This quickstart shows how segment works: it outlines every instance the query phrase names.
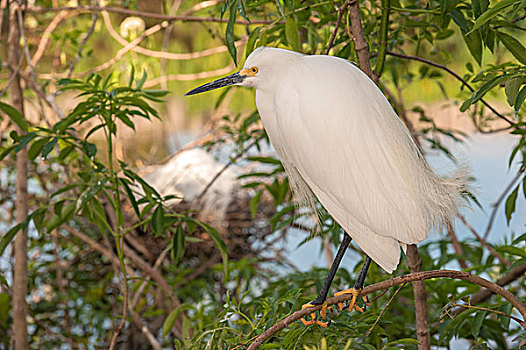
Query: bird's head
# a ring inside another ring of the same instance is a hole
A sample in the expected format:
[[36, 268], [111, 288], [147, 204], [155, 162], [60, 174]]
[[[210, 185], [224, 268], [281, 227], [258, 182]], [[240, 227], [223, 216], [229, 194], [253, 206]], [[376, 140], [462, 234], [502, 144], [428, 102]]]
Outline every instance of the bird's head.
[[266, 82], [269, 83], [273, 77], [273, 73], [278, 72], [280, 67], [285, 63], [285, 67], [290, 59], [303, 55], [289, 50], [267, 47], [260, 47], [252, 52], [247, 59], [243, 68], [239, 71], [235, 73], [198, 87], [186, 93], [185, 96], [197, 94], [208, 91], [227, 86], [234, 85], [252, 87], [258, 88]]

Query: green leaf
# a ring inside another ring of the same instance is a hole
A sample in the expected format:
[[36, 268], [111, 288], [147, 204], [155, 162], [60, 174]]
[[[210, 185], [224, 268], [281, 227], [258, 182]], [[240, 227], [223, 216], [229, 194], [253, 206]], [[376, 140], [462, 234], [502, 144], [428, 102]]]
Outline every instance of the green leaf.
[[472, 323], [471, 332], [475, 340], [477, 339], [480, 333], [480, 330], [487, 312], [485, 311], [481, 311], [476, 314], [475, 319]]
[[[505, 331], [509, 331], [509, 329], [511, 318], [506, 316], [500, 315], [498, 315], [498, 318], [499, 322], [504, 330]], [[513, 307], [514, 306], [510, 303], [506, 303], [506, 304], [500, 306], [499, 310], [508, 315], [511, 315]]]
[[[515, 115], [518, 115], [520, 109], [526, 98], [526, 85], [522, 87], [522, 88], [517, 95], [516, 98], [514, 105], [515, 107]], [[1, 160], [1, 156], [0, 158]]]
[[237, 3], [237, 10], [242, 17], [249, 22], [251, 22], [250, 21], [246, 13], [244, 2], [244, 0], [238, 0]]
[[229, 52], [232, 58], [235, 65], [237, 66], [237, 50], [235, 45], [234, 32], [234, 27], [236, 16], [236, 6], [231, 6], [230, 11], [230, 15], [225, 34], [226, 44]]
[[14, 107], [8, 104], [1, 102], [0, 103], [0, 110], [1, 110], [9, 116], [13, 122], [14, 122], [18, 125], [20, 129], [27, 132], [29, 127], [28, 123], [27, 122], [19, 111]]
[[139, 216], [140, 218], [140, 212], [135, 196], [132, 191], [127, 182], [127, 179], [123, 178], [119, 178], [119, 182], [121, 183], [124, 188], [135, 212], [138, 218]]
[[513, 161], [518, 151], [522, 149], [522, 148], [526, 143], [526, 137], [521, 137], [521, 138], [518, 144], [513, 149], [509, 159], [509, 163], [508, 166], [511, 167]]
[[276, 164], [281, 165], [281, 161], [275, 158], [270, 157], [256, 156], [250, 156], [252, 157], [247, 157], [245, 158], [249, 161], [255, 161], [266, 164]]
[[163, 324], [162, 329], [162, 336], [165, 337], [171, 330], [172, 329], [179, 314], [179, 308], [176, 308], [168, 315]]
[[4, 159], [5, 157], [15, 149], [16, 145], [17, 144], [13, 145], [12, 145], [2, 150], [2, 152], [0, 154], [0, 160]]
[[516, 98], [524, 80], [524, 77], [520, 76], [516, 76], [518, 77], [513, 77], [507, 80], [505, 86], [505, 91], [507, 99], [508, 104], [512, 107], [513, 107], [516, 100]]
[[526, 250], [525, 252], [524, 248], [520, 248], [513, 246], [503, 246], [498, 248], [498, 251], [505, 252], [511, 255], [517, 256], [519, 257], [526, 258]]
[[250, 199], [250, 209], [252, 217], [252, 219], [255, 219], [258, 209], [258, 205], [260, 201], [262, 195], [262, 191], [258, 191], [257, 194]]
[[97, 151], [97, 148], [95, 144], [88, 142], [83, 142], [82, 144], [82, 148], [87, 156], [90, 158], [92, 158], [96, 155]]
[[520, 2], [522, 0], [503, 0], [503, 1], [496, 3], [493, 7], [489, 9], [485, 12], [479, 17], [477, 19], [472, 29], [471, 28], [471, 32], [473, 32], [486, 23], [499, 14], [505, 8]]
[[46, 224], [46, 231], [49, 232], [53, 230], [69, 219], [74, 214], [76, 207], [76, 201], [72, 201], [62, 206], [59, 213], [56, 212]]
[[285, 25], [285, 35], [288, 43], [291, 48], [295, 51], [300, 51], [299, 42], [299, 37], [296, 22], [293, 16], [291, 15], [287, 17]]
[[5, 234], [0, 238], [0, 256], [2, 255], [9, 243], [13, 240], [15, 236], [22, 227], [23, 223], [19, 223], [13, 227]]
[[[8, 282], [7, 281], [5, 277], [1, 275], [0, 276], [0, 284], [4, 285], [5, 287], [9, 288]], [[7, 314], [7, 313], [8, 312], [4, 313]]]
[[512, 54], [520, 63], [526, 65], [526, 49], [521, 43], [521, 42], [510, 35], [497, 31], [497, 37]]
[[207, 224], [200, 221], [195, 222], [202, 227], [209, 235], [214, 243], [221, 253], [223, 264], [225, 280], [228, 280], [228, 249], [225, 243], [219, 233], [212, 227]]
[[45, 158], [51, 152], [58, 141], [59, 140], [55, 137], [49, 142], [43, 146], [42, 151], [42, 157]]
[[261, 27], [256, 27], [258, 28], [254, 28], [250, 34], [248, 40], [246, 44], [245, 51], [245, 58], [249, 58], [248, 57], [253, 50], [255, 45], [256, 40], [258, 37]]
[[182, 224], [183, 223], [179, 223], [174, 234], [172, 241], [172, 258], [174, 262], [175, 263], [176, 263], [184, 256], [185, 246], [185, 236]]
[[162, 205], [163, 204], [159, 204], [154, 211], [152, 217], [151, 223], [153, 231], [157, 234], [160, 235], [164, 233], [164, 209]]
[[463, 36], [463, 38], [472, 56], [480, 66], [481, 65], [483, 52], [482, 39], [481, 33], [477, 31]]
[[64, 147], [60, 152], [57, 159], [60, 161], [64, 161], [64, 160], [75, 148], [75, 146], [73, 145], [69, 145], [65, 147]]
[[516, 206], [516, 201], [519, 187], [518, 185], [508, 197], [505, 204], [505, 211], [507, 222], [508, 226], [509, 225], [511, 218], [511, 217], [515, 210]]
[[42, 208], [38, 209], [32, 214], [33, 222], [38, 232], [41, 234], [44, 227], [44, 222], [46, 215], [47, 208]]
[[33, 142], [28, 151], [28, 157], [30, 160], [34, 160], [42, 150], [43, 146], [50, 140], [50, 137], [45, 137]]

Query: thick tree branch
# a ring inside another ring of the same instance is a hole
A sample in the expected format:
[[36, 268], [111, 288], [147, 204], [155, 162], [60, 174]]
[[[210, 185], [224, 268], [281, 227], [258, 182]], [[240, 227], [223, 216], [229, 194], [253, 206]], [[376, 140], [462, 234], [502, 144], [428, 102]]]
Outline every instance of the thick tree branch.
[[[493, 293], [500, 295], [511, 303], [522, 316], [521, 327], [526, 330], [526, 306], [514, 295], [497, 284], [472, 274], [465, 272], [449, 270], [433, 270], [414, 273], [397, 277], [371, 285], [365, 287], [360, 294], [361, 297], [375, 292], [380, 291], [402, 284], [417, 281], [421, 281], [436, 278], [442, 278], [461, 279], [476, 284], [489, 290]], [[321, 305], [297, 311], [283, 319], [257, 337], [253, 343], [249, 346], [248, 350], [255, 350], [277, 332], [303, 317], [308, 315], [313, 312], [320, 310], [322, 306]], [[349, 294], [339, 296], [327, 299], [327, 305], [330, 306], [350, 300], [353, 296]]]
[[374, 81], [377, 82], [377, 79], [372, 70], [369, 59], [369, 54], [368, 45], [363, 33], [362, 23], [359, 5], [359, 0], [354, 0], [349, 3], [349, 10], [351, 21], [351, 31], [355, 45], [355, 50], [357, 54], [360, 68]]

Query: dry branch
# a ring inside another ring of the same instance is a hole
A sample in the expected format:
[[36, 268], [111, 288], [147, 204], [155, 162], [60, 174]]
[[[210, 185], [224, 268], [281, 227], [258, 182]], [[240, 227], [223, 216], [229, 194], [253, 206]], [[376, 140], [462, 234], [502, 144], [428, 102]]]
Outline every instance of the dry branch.
[[[186, 60], [200, 58], [220, 53], [227, 52], [227, 48], [225, 44], [217, 47], [196, 52], [186, 53], [175, 53], [152, 50], [144, 48], [140, 46], [136, 46], [131, 49], [132, 51], [152, 57], [173, 60]], [[101, 13], [106, 27], [110, 35], [119, 43], [124, 46], [128, 45], [130, 42], [125, 39], [116, 32], [111, 23], [109, 15], [107, 11], [102, 11]], [[248, 35], [235, 42], [235, 46], [238, 48], [248, 40]]]
[[[105, 11], [133, 16], [145, 17], [168, 21], [195, 22], [203, 22], [224, 23], [228, 23], [228, 18], [200, 17], [198, 16], [191, 16], [179, 15], [173, 16], [156, 13], [132, 10], [128, 9], [111, 7], [91, 6], [65, 7], [56, 7], [52, 8], [39, 6], [31, 7], [25, 7], [25, 12], [36, 13], [58, 12], [65, 11], [81, 11], [85, 12], [98, 11]], [[265, 24], [284, 23], [284, 21], [264, 20], [254, 20], [254, 19], [249, 22], [245, 20], [236, 20], [235, 24], [248, 25]]]
[[[442, 278], [461, 279], [476, 284], [489, 290], [493, 293], [500, 295], [511, 303], [522, 316], [521, 327], [526, 330], [526, 306], [514, 295], [497, 284], [466, 272], [447, 270], [433, 270], [414, 273], [396, 277], [371, 285], [365, 287], [360, 294], [361, 297], [375, 292], [380, 291], [402, 284], [436, 278]], [[322, 306], [321, 305], [297, 311], [278, 322], [273, 326], [258, 336], [253, 343], [249, 346], [248, 350], [255, 350], [273, 335], [282, 329], [301, 318], [306, 316], [313, 312], [320, 310]], [[352, 295], [348, 294], [327, 299], [327, 305], [329, 306], [348, 301], [352, 298]]]

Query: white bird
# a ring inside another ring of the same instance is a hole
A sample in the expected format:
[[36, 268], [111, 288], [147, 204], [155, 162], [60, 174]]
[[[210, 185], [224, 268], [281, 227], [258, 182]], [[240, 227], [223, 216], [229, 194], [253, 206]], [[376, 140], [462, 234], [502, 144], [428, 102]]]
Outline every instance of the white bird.
[[352, 237], [368, 257], [355, 287], [343, 292], [355, 295], [351, 308], [363, 283], [371, 259], [390, 274], [395, 270], [400, 260], [400, 250], [424, 240], [429, 232], [440, 230], [457, 211], [462, 201], [463, 181], [461, 176], [439, 177], [431, 170], [408, 130], [374, 82], [357, 67], [345, 59], [323, 55], [306, 55], [278, 48], [262, 47], [251, 53], [241, 71], [197, 88], [186, 94], [191, 95], [229, 85], [252, 87], [256, 88], [256, 105], [268, 135], [291, 181], [293, 192], [303, 201], [312, 204], [314, 195], [345, 231], [344, 239], [325, 284], [317, 298], [305, 307], [323, 304], [334, 275]]

